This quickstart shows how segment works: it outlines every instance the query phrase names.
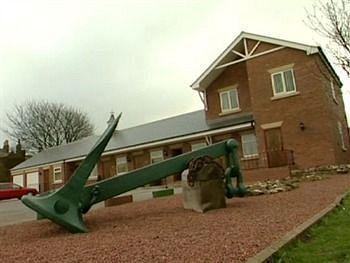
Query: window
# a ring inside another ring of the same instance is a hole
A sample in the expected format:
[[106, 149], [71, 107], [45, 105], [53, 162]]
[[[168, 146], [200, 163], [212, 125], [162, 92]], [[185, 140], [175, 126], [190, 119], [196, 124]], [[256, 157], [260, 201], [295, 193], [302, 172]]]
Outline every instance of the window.
[[21, 189], [21, 186], [14, 184], [12, 185], [12, 189]]
[[88, 178], [88, 180], [94, 180], [98, 178], [98, 169], [96, 164], [95, 166], [91, 172]]
[[271, 74], [273, 89], [274, 95], [281, 95], [295, 92], [296, 90], [295, 81], [293, 72], [292, 68], [288, 70], [282, 71], [275, 73]]
[[13, 183], [19, 185], [23, 187], [24, 185], [24, 175], [22, 174], [23, 175], [19, 175], [13, 176]]
[[63, 177], [61, 167], [54, 167], [53, 174], [54, 179], [54, 183], [62, 183], [63, 179]]
[[345, 144], [343, 131], [341, 122], [339, 120], [338, 123], [338, 130], [340, 141], [341, 146], [343, 150], [346, 150], [346, 146]]
[[242, 143], [242, 147], [243, 155], [245, 158], [254, 157], [258, 156], [258, 150], [256, 136], [254, 133], [251, 133], [247, 134], [242, 134], [241, 137]]
[[208, 145], [204, 142], [199, 142], [201, 143], [197, 143], [191, 144], [191, 150], [194, 151], [198, 150], [207, 146]]
[[332, 96], [335, 102], [337, 103], [336, 95], [335, 90], [334, 84], [332, 80], [331, 79], [330, 84], [332, 95]]
[[117, 157], [116, 161], [116, 165], [117, 175], [121, 175], [127, 173], [128, 171], [127, 157], [125, 156], [121, 156], [123, 157]]
[[228, 90], [220, 92], [220, 99], [221, 109], [223, 113], [232, 111], [239, 110], [239, 106], [238, 95], [237, 89], [231, 89], [229, 90]]
[[163, 151], [161, 150], [154, 150], [156, 151], [151, 151], [150, 154], [151, 162], [152, 164], [155, 163], [162, 161], [163, 161], [164, 157], [163, 159]]

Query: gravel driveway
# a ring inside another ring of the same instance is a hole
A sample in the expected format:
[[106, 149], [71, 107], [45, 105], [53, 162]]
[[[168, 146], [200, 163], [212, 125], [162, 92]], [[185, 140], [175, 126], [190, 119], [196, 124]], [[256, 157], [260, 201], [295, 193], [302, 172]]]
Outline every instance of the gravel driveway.
[[14, 226], [0, 227], [0, 254], [1, 262], [244, 262], [248, 257], [252, 256], [324, 208], [338, 196], [350, 188], [350, 175], [336, 175], [331, 178], [321, 181], [301, 183], [300, 188], [293, 191], [269, 195], [228, 200], [228, 208], [208, 212], [204, 214], [183, 210], [181, 195], [168, 198], [150, 200], [92, 211], [84, 218], [91, 233], [83, 234], [71, 234], [47, 220], [28, 222]]

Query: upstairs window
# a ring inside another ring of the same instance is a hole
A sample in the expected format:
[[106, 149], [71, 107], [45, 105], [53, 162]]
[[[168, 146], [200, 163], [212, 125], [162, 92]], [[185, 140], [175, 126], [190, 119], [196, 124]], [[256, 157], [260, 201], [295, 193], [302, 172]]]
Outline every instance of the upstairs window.
[[243, 134], [241, 135], [242, 145], [243, 157], [245, 158], [249, 158], [258, 156], [258, 149], [256, 136], [254, 133], [250, 133], [248, 134]]
[[54, 183], [62, 183], [63, 179], [63, 175], [62, 172], [61, 167], [54, 167], [53, 172]]
[[296, 92], [296, 88], [293, 70], [291, 69], [290, 69], [282, 71], [271, 74], [272, 84], [273, 88], [273, 92], [275, 96]]
[[346, 147], [344, 137], [342, 125], [340, 121], [338, 121], [338, 131], [339, 135], [340, 143], [341, 146], [344, 151], [346, 150]]
[[238, 94], [237, 89], [229, 89], [231, 90], [227, 90], [220, 92], [220, 98], [221, 110], [223, 113], [228, 112], [239, 110], [239, 105]]
[[333, 80], [330, 81], [330, 85], [332, 96], [332, 97], [335, 103], [338, 103], [336, 98], [336, 94], [334, 85]]
[[150, 152], [151, 164], [156, 163], [163, 161], [164, 157], [163, 159], [163, 151], [161, 150], [154, 150], [156, 151], [152, 151]]
[[121, 175], [127, 173], [128, 171], [128, 167], [127, 160], [126, 156], [121, 156], [123, 157], [117, 157], [116, 161], [116, 165], [117, 175]]

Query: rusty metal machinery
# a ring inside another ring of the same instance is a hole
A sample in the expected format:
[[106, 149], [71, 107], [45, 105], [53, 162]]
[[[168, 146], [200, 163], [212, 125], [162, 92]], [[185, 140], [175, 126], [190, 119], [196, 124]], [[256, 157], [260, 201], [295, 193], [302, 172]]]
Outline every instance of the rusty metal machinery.
[[[235, 196], [243, 196], [246, 190], [243, 183], [243, 179], [239, 165], [237, 151], [238, 143], [233, 139], [223, 142], [217, 143], [201, 149], [174, 157], [155, 164], [131, 171], [126, 174], [106, 179], [87, 186], [85, 185], [91, 172], [99, 160], [100, 157], [113, 134], [121, 116], [121, 114], [112, 122], [101, 136], [84, 160], [66, 184], [55, 192], [47, 193], [37, 196], [23, 196], [22, 201], [25, 205], [34, 210], [43, 217], [47, 218], [64, 227], [72, 233], [88, 232], [83, 220], [83, 214], [89, 211], [92, 205], [134, 189], [164, 178], [170, 175], [181, 172], [187, 168], [190, 161], [201, 156], [209, 156], [213, 158], [217, 158], [222, 156], [226, 157], [228, 167], [225, 172], [225, 194], [227, 198], [231, 198]], [[232, 186], [232, 178], [236, 178], [236, 186]]]
[[196, 211], [202, 213], [214, 209], [226, 208], [225, 189], [225, 175], [224, 170], [221, 165], [209, 156], [203, 156], [198, 158], [191, 160], [188, 167], [189, 168], [182, 173], [182, 190], [183, 204], [184, 208]]

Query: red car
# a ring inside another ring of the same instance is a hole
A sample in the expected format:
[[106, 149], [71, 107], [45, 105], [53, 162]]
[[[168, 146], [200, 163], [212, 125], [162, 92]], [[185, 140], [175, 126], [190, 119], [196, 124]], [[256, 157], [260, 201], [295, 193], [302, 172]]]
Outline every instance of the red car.
[[36, 189], [32, 188], [28, 188], [22, 187], [16, 184], [12, 183], [0, 183], [0, 200], [2, 200], [16, 198], [20, 199], [23, 195], [31, 194], [35, 195], [39, 193], [38, 192]]

